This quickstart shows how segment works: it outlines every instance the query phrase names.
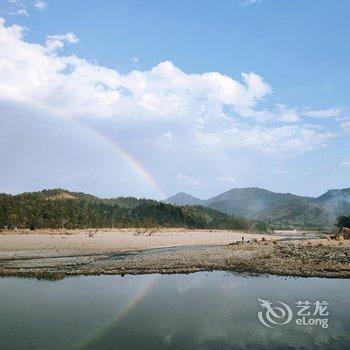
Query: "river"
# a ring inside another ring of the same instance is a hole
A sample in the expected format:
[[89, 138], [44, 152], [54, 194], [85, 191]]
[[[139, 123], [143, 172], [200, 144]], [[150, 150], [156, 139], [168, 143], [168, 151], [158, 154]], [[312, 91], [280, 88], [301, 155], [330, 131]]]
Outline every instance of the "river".
[[[350, 299], [348, 295], [350, 288], [350, 280], [310, 278], [291, 278], [268, 276], [237, 275], [226, 272], [213, 271], [185, 275], [89, 276], [72, 277], [54, 281], [25, 278], [0, 278], [0, 349], [129, 349], [261, 349], [346, 349], [350, 341]], [[311, 304], [302, 312], [311, 314], [303, 319], [299, 314], [304, 302]], [[270, 305], [272, 309], [263, 308], [264, 299]], [[317, 325], [315, 319], [325, 320]]]

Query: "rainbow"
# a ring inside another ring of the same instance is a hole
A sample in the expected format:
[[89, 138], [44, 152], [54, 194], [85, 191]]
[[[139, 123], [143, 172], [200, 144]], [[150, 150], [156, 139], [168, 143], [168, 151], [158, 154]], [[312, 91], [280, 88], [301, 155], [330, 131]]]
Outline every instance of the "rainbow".
[[108, 325], [97, 330], [95, 334], [91, 339], [77, 347], [81, 350], [85, 349], [92, 345], [101, 338], [119, 322], [129, 314], [147, 295], [154, 286], [157, 280], [157, 277], [154, 278], [147, 282], [140, 291], [133, 296], [125, 306], [120, 309], [116, 314], [112, 322]]
[[157, 278], [154, 278], [154, 279], [145, 284], [145, 285], [122, 309], [117, 313], [115, 318], [114, 320], [115, 322], [119, 322], [128, 314], [146, 297], [149, 292], [154, 286], [156, 282]]
[[71, 121], [78, 125], [80, 129], [82, 129], [87, 133], [93, 137], [99, 140], [105, 144], [111, 149], [113, 153], [120, 157], [125, 161], [146, 181], [157, 193], [163, 200], [166, 196], [160, 185], [157, 182], [150, 172], [129, 152], [124, 149], [115, 139], [107, 135], [106, 135], [96, 128], [87, 124], [80, 120], [74, 119], [73, 121], [71, 118]]

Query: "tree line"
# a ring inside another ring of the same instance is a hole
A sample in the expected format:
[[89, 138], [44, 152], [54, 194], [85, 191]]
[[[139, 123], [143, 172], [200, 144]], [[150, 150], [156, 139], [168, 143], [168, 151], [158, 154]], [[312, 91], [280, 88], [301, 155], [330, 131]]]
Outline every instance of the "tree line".
[[350, 215], [344, 215], [339, 217], [338, 216], [337, 223], [337, 227], [341, 229], [347, 227], [345, 228], [350, 228]]
[[146, 199], [140, 199], [129, 197], [123, 197], [111, 199], [102, 199], [82, 193], [77, 193], [59, 189], [55, 190], [46, 190], [39, 192], [25, 193], [17, 195], [0, 194], [0, 228], [65, 228], [69, 229], [82, 228], [99, 228], [158, 227], [177, 227], [205, 229], [248, 229], [250, 224], [248, 220], [227, 215], [215, 210], [198, 206], [186, 206], [182, 207]]

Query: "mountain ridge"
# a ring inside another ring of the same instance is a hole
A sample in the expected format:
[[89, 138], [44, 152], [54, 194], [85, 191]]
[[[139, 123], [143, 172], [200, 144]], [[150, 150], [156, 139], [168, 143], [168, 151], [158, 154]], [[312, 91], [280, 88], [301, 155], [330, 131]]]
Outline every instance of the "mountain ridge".
[[202, 205], [205, 201], [199, 198], [193, 196], [184, 192], [178, 192], [173, 196], [168, 198], [166, 201], [168, 203], [176, 205]]
[[[350, 188], [336, 189], [329, 190], [317, 197], [301, 196], [290, 193], [282, 193], [270, 191], [259, 187], [248, 187], [246, 188], [234, 188], [202, 201], [202, 205], [215, 209], [230, 215], [245, 217], [249, 219], [262, 220], [276, 226], [301, 227], [333, 226], [337, 216], [350, 214]], [[190, 194], [182, 193], [182, 198], [185, 199]], [[166, 202], [171, 203], [172, 198], [176, 197], [176, 195], [167, 199]], [[184, 199], [182, 206], [187, 204]]]

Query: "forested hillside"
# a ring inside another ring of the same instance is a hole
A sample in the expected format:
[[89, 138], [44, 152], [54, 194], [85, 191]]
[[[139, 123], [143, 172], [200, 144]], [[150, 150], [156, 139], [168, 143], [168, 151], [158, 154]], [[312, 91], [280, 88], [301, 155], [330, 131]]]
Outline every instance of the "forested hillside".
[[181, 207], [152, 200], [122, 197], [111, 199], [102, 199], [82, 193], [69, 192], [65, 190], [58, 189], [15, 195], [0, 194], [0, 228], [8, 227], [27, 228], [73, 228], [130, 227], [173, 227], [196, 228], [229, 229], [245, 229], [249, 227], [249, 222], [244, 219], [233, 217], [212, 209], [198, 206], [185, 206]]
[[177, 203], [181, 205], [188, 204], [188, 200], [192, 201], [195, 200], [201, 201], [201, 205], [218, 210], [229, 215], [233, 215], [245, 217], [251, 220], [261, 220], [269, 224], [269, 228], [288, 229], [319, 229], [317, 228], [329, 229], [333, 228], [336, 222], [338, 216], [350, 214], [350, 188], [331, 190], [316, 198], [299, 196], [289, 193], [276, 193], [263, 189], [252, 187], [254, 188], [235, 188], [208, 199], [206, 200], [201, 200], [184, 193], [181, 193], [167, 199], [168, 203]]
[[279, 229], [293, 229], [295, 228], [312, 229], [331, 228], [334, 224], [334, 218], [326, 211], [322, 208], [302, 200], [291, 200], [275, 209], [266, 210], [259, 213], [256, 218], [261, 220], [269, 224], [269, 226]]

